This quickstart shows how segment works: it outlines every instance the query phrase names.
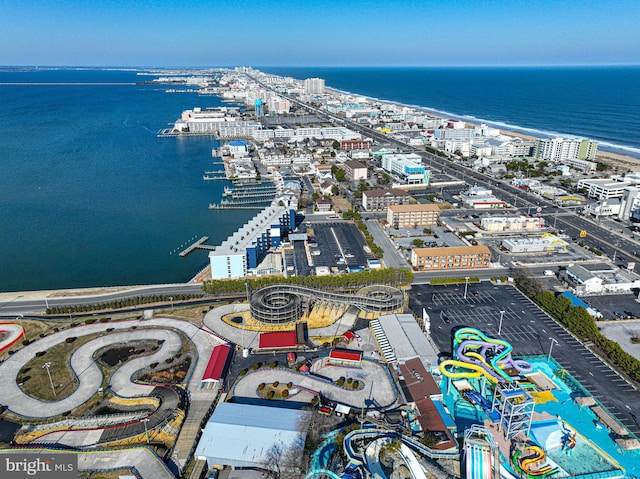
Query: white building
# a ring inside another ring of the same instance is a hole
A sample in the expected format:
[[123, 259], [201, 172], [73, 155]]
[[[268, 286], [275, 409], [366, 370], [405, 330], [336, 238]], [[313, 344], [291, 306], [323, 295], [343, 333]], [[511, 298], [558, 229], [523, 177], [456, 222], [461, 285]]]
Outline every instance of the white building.
[[320, 78], [309, 78], [304, 80], [304, 93], [307, 95], [321, 95], [325, 93], [325, 80]]
[[480, 222], [480, 227], [489, 232], [510, 232], [533, 231], [537, 231], [545, 227], [545, 219], [540, 217], [518, 216], [492, 216], [487, 218], [482, 218]]
[[212, 279], [229, 279], [246, 277], [250, 270], [256, 268], [268, 250], [280, 246], [281, 242], [281, 236], [285, 231], [289, 231], [295, 226], [295, 205], [285, 206], [272, 205], [264, 209], [241, 228], [230, 236], [219, 246], [209, 253]]
[[566, 252], [568, 243], [560, 238], [550, 233], [545, 233], [539, 238], [527, 238], [523, 239], [511, 238], [503, 239], [501, 243], [503, 247], [512, 253], [524, 253], [547, 252]]
[[206, 425], [196, 448], [195, 455], [198, 459], [206, 460], [209, 467], [217, 466], [230, 466], [234, 469], [270, 469], [274, 467], [273, 460], [274, 454], [279, 455], [276, 451], [283, 451], [304, 446], [306, 435], [306, 428], [300, 428], [311, 412], [300, 410], [226, 402], [222, 402], [218, 406]]
[[632, 186], [631, 182], [623, 181], [619, 181], [614, 178], [609, 179], [583, 179], [578, 181], [577, 188], [582, 190], [586, 190], [586, 197], [593, 198], [600, 200], [604, 200], [612, 198], [621, 198], [626, 187]]
[[594, 160], [597, 152], [598, 142], [585, 139], [565, 139], [561, 137], [556, 137], [549, 139], [538, 139], [535, 144], [533, 156], [537, 159], [558, 162], [565, 162], [568, 160]]
[[621, 206], [621, 202], [619, 198], [614, 198], [610, 199], [602, 200], [589, 204], [583, 209], [583, 213], [591, 215], [595, 217], [607, 217], [618, 216], [620, 211]]
[[421, 157], [415, 154], [387, 154], [382, 157], [381, 165], [384, 170], [398, 176], [403, 179], [406, 184], [421, 184], [428, 185], [431, 172], [423, 166]]
[[478, 209], [486, 209], [503, 208], [506, 206], [504, 202], [494, 196], [492, 190], [482, 187], [473, 187], [468, 190], [460, 194], [460, 199], [466, 206]]
[[617, 217], [622, 220], [628, 220], [632, 217], [636, 217], [640, 211], [640, 188], [636, 187], [627, 187], [623, 189], [623, 194], [621, 198], [620, 209]]

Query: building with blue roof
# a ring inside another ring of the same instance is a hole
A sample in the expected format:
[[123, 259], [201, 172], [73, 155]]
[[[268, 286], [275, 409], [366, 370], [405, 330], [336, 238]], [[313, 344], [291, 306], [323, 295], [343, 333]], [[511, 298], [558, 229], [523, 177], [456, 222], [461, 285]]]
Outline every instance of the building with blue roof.
[[209, 467], [229, 466], [234, 468], [265, 469], [269, 466], [270, 452], [278, 448], [282, 452], [298, 447], [304, 448], [306, 437], [306, 430], [302, 431], [300, 426], [310, 414], [308, 411], [245, 404], [222, 402], [216, 409], [206, 425], [196, 448], [195, 455], [198, 459], [207, 461]]

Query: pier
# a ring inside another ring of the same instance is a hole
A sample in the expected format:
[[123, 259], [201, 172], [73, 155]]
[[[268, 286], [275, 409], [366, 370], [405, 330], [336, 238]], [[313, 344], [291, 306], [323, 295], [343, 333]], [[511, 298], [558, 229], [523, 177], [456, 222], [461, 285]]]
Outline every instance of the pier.
[[276, 191], [276, 187], [271, 185], [265, 186], [257, 186], [251, 187], [247, 186], [234, 188], [224, 187], [223, 198], [229, 197], [234, 200], [254, 198], [271, 199], [275, 196]]
[[206, 172], [203, 176], [203, 180], [205, 181], [226, 180], [227, 180], [227, 177], [225, 172], [221, 170], [219, 171], [210, 171]]
[[179, 257], [185, 257], [192, 252], [197, 249], [199, 249], [211, 251], [215, 250], [215, 246], [205, 245], [204, 243], [210, 238], [207, 236], [203, 236], [195, 242], [179, 253]]

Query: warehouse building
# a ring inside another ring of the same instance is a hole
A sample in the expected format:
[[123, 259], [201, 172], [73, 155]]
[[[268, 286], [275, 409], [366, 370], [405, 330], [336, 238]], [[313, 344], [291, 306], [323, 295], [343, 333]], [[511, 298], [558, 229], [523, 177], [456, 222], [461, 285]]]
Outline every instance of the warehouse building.
[[209, 467], [221, 468], [227, 466], [237, 469], [252, 469], [265, 470], [273, 467], [271, 457], [274, 451], [285, 451], [305, 444], [306, 430], [300, 431], [300, 425], [310, 413], [305, 411], [282, 408], [223, 402], [216, 409], [204, 429], [195, 451], [195, 455], [198, 460], [206, 460]]

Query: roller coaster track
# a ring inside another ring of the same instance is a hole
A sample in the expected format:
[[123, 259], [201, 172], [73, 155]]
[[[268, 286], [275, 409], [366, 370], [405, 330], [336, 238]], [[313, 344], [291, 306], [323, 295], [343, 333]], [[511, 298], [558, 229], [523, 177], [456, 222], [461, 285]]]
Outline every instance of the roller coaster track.
[[293, 285], [276, 285], [263, 288], [253, 293], [251, 300], [251, 313], [253, 318], [268, 323], [279, 323], [295, 321], [302, 316], [301, 298], [310, 298], [328, 302], [354, 306], [364, 312], [375, 313], [390, 313], [403, 310], [405, 302], [405, 295], [401, 290], [389, 286], [381, 285], [368, 286], [359, 290], [356, 294], [344, 294], [329, 292]]

